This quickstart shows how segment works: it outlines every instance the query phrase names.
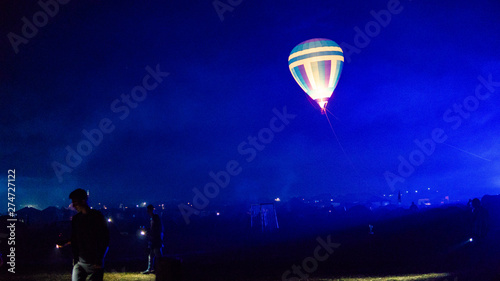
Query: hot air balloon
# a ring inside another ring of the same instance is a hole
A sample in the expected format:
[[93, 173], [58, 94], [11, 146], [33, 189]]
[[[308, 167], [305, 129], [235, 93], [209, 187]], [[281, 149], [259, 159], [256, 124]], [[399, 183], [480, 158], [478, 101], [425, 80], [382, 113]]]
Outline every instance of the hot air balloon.
[[332, 40], [320, 38], [315, 38], [303, 42], [299, 44], [292, 50], [288, 59], [289, 68], [295, 80], [299, 85], [312, 99], [318, 103], [321, 108], [321, 112], [325, 113], [327, 104], [337, 85], [343, 65], [344, 59], [342, 50], [338, 44]]

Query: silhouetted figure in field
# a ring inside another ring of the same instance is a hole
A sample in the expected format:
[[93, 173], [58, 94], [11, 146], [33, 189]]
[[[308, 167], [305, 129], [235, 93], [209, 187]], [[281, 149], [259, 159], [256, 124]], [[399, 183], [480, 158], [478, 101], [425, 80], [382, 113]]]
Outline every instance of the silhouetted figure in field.
[[472, 201], [473, 226], [472, 232], [473, 234], [473, 239], [477, 241], [482, 240], [486, 235], [488, 231], [489, 222], [488, 221], [489, 217], [488, 212], [481, 204], [480, 200], [478, 198], [474, 198]]
[[414, 212], [418, 211], [418, 207], [413, 201], [412, 203], [409, 209], [410, 209], [410, 211]]
[[156, 258], [162, 256], [163, 238], [163, 230], [160, 218], [158, 214], [154, 213], [154, 205], [147, 205], [147, 211], [150, 217], [150, 227], [147, 232], [148, 244], [148, 249], [149, 253], [148, 258], [148, 268], [142, 273], [145, 274], [154, 273], [155, 263]]
[[489, 215], [488, 210], [481, 205], [481, 201], [477, 198], [474, 198], [471, 202], [472, 212], [472, 240], [474, 247], [471, 248], [470, 257], [470, 276], [468, 280], [500, 280], [499, 275], [495, 276], [498, 272], [498, 256], [495, 243], [484, 243], [489, 227]]
[[90, 208], [87, 201], [88, 197], [86, 191], [82, 189], [76, 189], [68, 196], [72, 200], [72, 204], [78, 213], [72, 217], [72, 225], [71, 244], [73, 252], [73, 264], [72, 281], [84, 281], [88, 279], [90, 281], [103, 281], [103, 266], [104, 258], [107, 252], [109, 243], [109, 233], [105, 219], [101, 212]]

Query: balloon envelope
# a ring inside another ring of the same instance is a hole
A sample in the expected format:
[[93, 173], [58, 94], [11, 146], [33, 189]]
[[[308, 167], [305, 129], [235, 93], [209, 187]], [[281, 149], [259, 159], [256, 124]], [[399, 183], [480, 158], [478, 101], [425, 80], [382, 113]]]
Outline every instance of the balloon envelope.
[[303, 42], [297, 45], [291, 52], [288, 61], [290, 70], [295, 80], [304, 91], [314, 100], [318, 103], [324, 112], [328, 101], [337, 85], [343, 65], [344, 59], [342, 50], [338, 44], [332, 40], [320, 38], [315, 38]]

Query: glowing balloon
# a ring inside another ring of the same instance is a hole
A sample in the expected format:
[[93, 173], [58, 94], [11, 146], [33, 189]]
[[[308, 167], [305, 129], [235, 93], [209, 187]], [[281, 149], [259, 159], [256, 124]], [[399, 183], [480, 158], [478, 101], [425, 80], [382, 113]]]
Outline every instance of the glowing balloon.
[[295, 80], [304, 91], [314, 100], [319, 104], [323, 113], [326, 109], [326, 106], [336, 87], [338, 82], [343, 65], [344, 59], [342, 50], [338, 44], [332, 40], [320, 38], [315, 38], [303, 42], [299, 44], [292, 50], [288, 59], [289, 68]]

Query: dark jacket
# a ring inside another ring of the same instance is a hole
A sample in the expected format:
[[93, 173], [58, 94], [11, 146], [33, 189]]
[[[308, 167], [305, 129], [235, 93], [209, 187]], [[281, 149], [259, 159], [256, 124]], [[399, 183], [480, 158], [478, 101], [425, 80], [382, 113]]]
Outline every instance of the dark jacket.
[[72, 230], [71, 243], [75, 262], [79, 261], [92, 264], [102, 265], [105, 254], [106, 254], [109, 243], [109, 232], [106, 221], [100, 211], [91, 209], [87, 214], [79, 213], [72, 217]]
[[153, 214], [153, 215], [150, 219], [150, 229], [148, 233], [149, 243], [149, 247], [152, 248], [161, 248], [163, 245], [163, 229], [162, 225], [161, 220], [158, 214]]

